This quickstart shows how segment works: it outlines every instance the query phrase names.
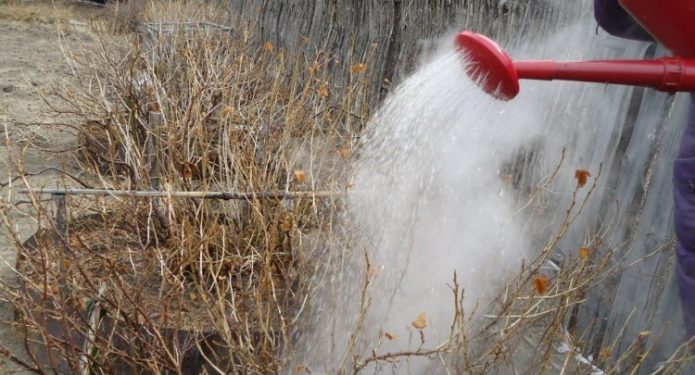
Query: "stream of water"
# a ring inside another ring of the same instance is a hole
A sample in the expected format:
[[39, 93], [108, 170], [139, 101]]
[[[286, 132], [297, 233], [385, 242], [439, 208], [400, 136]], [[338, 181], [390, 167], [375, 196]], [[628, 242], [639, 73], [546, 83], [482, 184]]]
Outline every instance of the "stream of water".
[[[319, 372], [345, 367], [355, 355], [369, 355], [384, 331], [396, 337], [380, 345], [381, 353], [410, 349], [420, 339], [413, 336], [412, 322], [424, 313], [427, 339], [435, 343], [447, 336], [454, 308], [450, 286], [455, 272], [465, 292], [464, 308], [469, 311], [489, 305], [508, 279], [517, 273], [522, 261], [530, 259], [562, 220], [576, 185], [575, 169], [586, 169], [595, 177], [602, 169], [597, 188], [580, 218], [555, 251], [560, 257], [582, 246], [588, 236], [611, 226], [605, 247], [621, 251], [625, 262], [640, 258], [672, 240], [670, 180], [671, 165], [685, 113], [683, 100], [648, 90], [596, 84], [522, 81], [520, 95], [511, 102], [500, 102], [483, 93], [463, 72], [461, 58], [453, 48], [453, 34], [442, 39], [442, 47], [391, 95], [371, 122], [360, 151], [344, 225], [353, 252], [325, 277], [328, 292], [313, 301], [313, 329], [303, 337], [307, 351], [301, 362]], [[642, 330], [662, 328], [665, 333], [652, 366], [679, 342], [680, 319], [671, 270], [672, 258], [669, 249], [649, 258], [645, 264], [627, 269], [611, 286], [591, 296], [580, 312], [580, 325], [599, 318], [587, 335], [598, 347], [614, 339], [627, 320], [626, 343]], [[560, 25], [544, 20], [528, 20], [530, 34], [495, 36], [514, 58], [585, 59], [638, 58], [655, 53], [647, 44], [622, 40], [597, 32], [589, 1], [577, 2], [554, 12], [577, 15], [576, 21]], [[537, 216], [525, 206], [531, 192], [558, 166], [564, 148], [566, 155], [554, 183], [544, 192], [546, 209]], [[364, 276], [365, 252], [372, 267], [366, 295], [370, 303], [363, 322], [358, 319]], [[354, 340], [353, 355], [345, 356], [355, 325], [363, 327]], [[426, 372], [416, 360], [408, 368], [413, 373]]]

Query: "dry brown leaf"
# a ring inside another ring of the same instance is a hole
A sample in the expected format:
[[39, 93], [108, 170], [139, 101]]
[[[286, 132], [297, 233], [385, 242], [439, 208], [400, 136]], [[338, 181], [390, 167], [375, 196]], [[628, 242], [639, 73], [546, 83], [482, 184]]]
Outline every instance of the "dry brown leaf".
[[427, 325], [426, 321], [426, 317], [425, 313], [420, 313], [415, 320], [411, 323], [413, 327], [419, 330], [425, 329]]
[[367, 65], [363, 63], [357, 63], [359, 64], [355, 64], [350, 67], [350, 71], [352, 74], [365, 72], [367, 68]]
[[290, 218], [286, 218], [280, 225], [281, 230], [286, 233], [289, 232], [292, 226], [291, 220]]
[[600, 362], [608, 360], [612, 355], [612, 348], [610, 347], [605, 347], [599, 351], [598, 359]]
[[189, 179], [193, 176], [193, 172], [190, 163], [184, 163], [181, 169], [182, 178], [183, 176], [185, 179]]
[[316, 92], [320, 97], [324, 98], [328, 96], [329, 95], [328, 84], [327, 82], [323, 82], [316, 90]]
[[306, 178], [305, 172], [302, 170], [295, 170], [294, 173], [294, 178], [297, 182], [302, 183], [304, 183]]
[[388, 332], [384, 332], [383, 335], [386, 338], [391, 341], [395, 340], [397, 337], [397, 336]]
[[586, 247], [583, 247], [579, 249], [579, 256], [581, 260], [586, 261], [590, 257], [591, 253], [591, 249]]
[[532, 280], [532, 284], [534, 289], [537, 293], [542, 295], [546, 293], [550, 286], [550, 281], [547, 277], [540, 275], [542, 276], [537, 276]]
[[580, 188], [585, 186], [587, 182], [589, 177], [591, 177], [591, 173], [589, 171], [582, 169], [577, 169], [575, 172], [575, 179], [576, 177], [578, 187]]
[[352, 152], [351, 148], [342, 148], [337, 150], [338, 155], [345, 159], [349, 158]]
[[274, 48], [273, 44], [269, 41], [268, 41], [263, 44], [263, 49], [265, 52], [272, 53], [274, 49]]

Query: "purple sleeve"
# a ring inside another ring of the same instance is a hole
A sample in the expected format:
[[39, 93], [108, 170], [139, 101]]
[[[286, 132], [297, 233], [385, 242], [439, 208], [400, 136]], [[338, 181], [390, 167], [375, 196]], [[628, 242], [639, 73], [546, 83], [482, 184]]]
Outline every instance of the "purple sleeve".
[[[695, 115], [695, 103], [691, 101], [690, 115], [687, 125], [681, 138], [680, 147], [674, 165], [673, 179], [674, 187], [675, 229], [677, 237], [686, 250], [695, 253]], [[693, 273], [695, 277], [695, 268]]]
[[675, 212], [674, 218], [677, 241], [677, 276], [687, 334], [691, 337], [695, 336], [695, 94], [691, 94], [691, 104], [689, 120], [681, 139], [680, 149], [674, 164], [673, 185]]
[[654, 39], [632, 18], [632, 16], [624, 10], [617, 0], [594, 0], [594, 11], [595, 17], [598, 23], [604, 30], [613, 35], [620, 37], [637, 40], [650, 41]]

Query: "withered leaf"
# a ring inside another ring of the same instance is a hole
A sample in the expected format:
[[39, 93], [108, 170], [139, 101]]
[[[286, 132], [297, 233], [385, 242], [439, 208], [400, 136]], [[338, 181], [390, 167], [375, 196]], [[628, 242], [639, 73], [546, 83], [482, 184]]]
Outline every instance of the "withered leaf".
[[547, 277], [540, 275], [541, 276], [536, 276], [532, 281], [532, 285], [534, 289], [537, 293], [542, 295], [546, 293], [550, 286], [550, 281]]
[[427, 325], [426, 321], [426, 317], [425, 313], [420, 313], [415, 320], [411, 323], [413, 327], [419, 330], [425, 329]]
[[579, 188], [584, 187], [588, 181], [588, 178], [591, 177], [591, 173], [589, 171], [582, 169], [577, 169], [575, 172], [575, 177], [577, 181], [577, 184]]
[[321, 97], [324, 98], [328, 96], [329, 96], [328, 82], [324, 82], [316, 89], [316, 93]]
[[612, 348], [607, 346], [601, 349], [598, 356], [598, 360], [602, 362], [608, 360], [612, 355]]
[[304, 171], [302, 170], [295, 170], [294, 173], [294, 177], [296, 181], [300, 183], [304, 183], [305, 181], [306, 176]]
[[349, 158], [352, 152], [353, 151], [349, 148], [341, 148], [336, 151], [338, 155], [345, 159]]
[[320, 69], [320, 65], [318, 62], [314, 62], [311, 67], [308, 68], [309, 73], [312, 74], [316, 74]]
[[289, 232], [292, 226], [291, 220], [290, 218], [286, 218], [285, 221], [284, 219], [280, 225], [281, 230], [284, 232]]
[[386, 338], [391, 341], [395, 340], [397, 337], [397, 336], [393, 334], [388, 332], [384, 332], [383, 335]]
[[579, 258], [584, 261], [588, 260], [591, 254], [591, 249], [586, 247], [583, 247], [579, 249]]
[[367, 65], [363, 63], [357, 63], [359, 64], [355, 64], [350, 67], [350, 71], [352, 74], [359, 73], [366, 71], [367, 67]]
[[269, 41], [268, 41], [264, 43], [263, 48], [265, 52], [272, 53], [274, 49], [274, 48], [273, 44]]

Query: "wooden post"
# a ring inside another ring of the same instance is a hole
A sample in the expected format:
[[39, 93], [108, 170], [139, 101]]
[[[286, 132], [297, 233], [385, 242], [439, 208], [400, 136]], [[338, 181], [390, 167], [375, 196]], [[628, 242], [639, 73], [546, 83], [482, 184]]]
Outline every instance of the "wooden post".
[[161, 159], [159, 151], [159, 144], [160, 128], [163, 121], [162, 113], [150, 111], [148, 118], [148, 142], [147, 147], [149, 180], [150, 186], [153, 190], [159, 190], [160, 184], [160, 165]]
[[[51, 197], [56, 209], [54, 221], [55, 229], [55, 248], [59, 253], [57, 257], [58, 263], [59, 274], [57, 275], [59, 296], [60, 300], [57, 302], [63, 305], [61, 324], [62, 326], [62, 334], [65, 341], [63, 345], [67, 353], [74, 353], [74, 349], [70, 347], [68, 338], [70, 330], [65, 314], [69, 313], [65, 309], [71, 302], [71, 294], [68, 289], [66, 281], [69, 239], [68, 238], [69, 232], [68, 225], [66, 195], [65, 193], [53, 193]], [[52, 350], [49, 344], [48, 351]]]
[[59, 265], [60, 273], [60, 290], [64, 292], [66, 287], [63, 277], [65, 273], [65, 262], [67, 259], [68, 247], [68, 234], [67, 213], [66, 194], [63, 192], [51, 193], [52, 200], [56, 208], [54, 223], [57, 237], [56, 242], [56, 248], [62, 248]]
[[[147, 147], [148, 161], [149, 187], [156, 191], [160, 189], [160, 175], [161, 155], [159, 146], [160, 128], [163, 121], [163, 116], [161, 112], [150, 111], [148, 118], [148, 142]], [[152, 198], [153, 209], [158, 222], [164, 228], [168, 227], [167, 216], [161, 202], [161, 198]]]

